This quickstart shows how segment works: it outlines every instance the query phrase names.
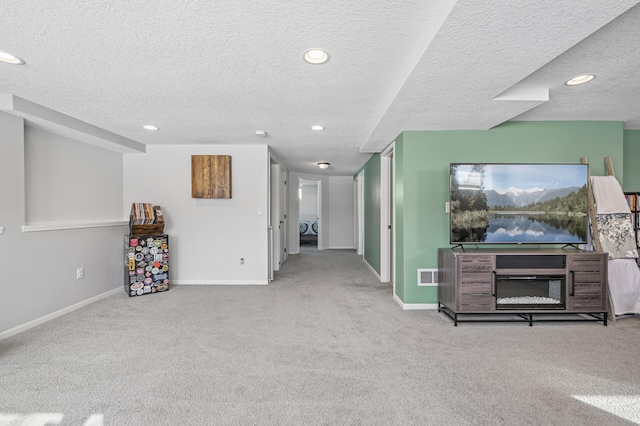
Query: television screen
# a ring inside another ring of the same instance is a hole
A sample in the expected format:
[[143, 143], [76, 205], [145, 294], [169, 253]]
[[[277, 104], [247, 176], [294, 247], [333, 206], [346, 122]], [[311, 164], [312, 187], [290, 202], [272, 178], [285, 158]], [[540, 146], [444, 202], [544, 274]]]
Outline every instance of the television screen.
[[587, 198], [588, 164], [471, 164], [451, 163], [450, 168], [450, 243], [455, 244], [581, 244], [587, 241]]

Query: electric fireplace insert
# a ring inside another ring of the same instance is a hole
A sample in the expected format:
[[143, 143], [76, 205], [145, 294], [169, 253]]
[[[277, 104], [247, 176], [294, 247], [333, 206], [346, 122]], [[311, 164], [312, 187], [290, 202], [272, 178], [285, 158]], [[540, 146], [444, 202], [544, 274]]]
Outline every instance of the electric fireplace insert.
[[536, 309], [547, 310], [552, 309], [563, 310], [566, 308], [565, 283], [566, 275], [537, 275], [497, 275], [495, 283], [496, 310], [509, 310]]

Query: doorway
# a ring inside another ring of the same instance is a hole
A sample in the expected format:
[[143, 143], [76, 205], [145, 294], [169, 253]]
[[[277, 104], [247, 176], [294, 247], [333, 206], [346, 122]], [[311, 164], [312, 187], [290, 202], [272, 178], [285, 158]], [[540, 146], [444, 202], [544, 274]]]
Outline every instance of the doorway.
[[300, 178], [298, 188], [298, 203], [299, 207], [298, 211], [299, 215], [299, 240], [300, 248], [304, 247], [317, 250], [318, 246], [320, 233], [320, 200], [319, 196], [320, 192], [320, 181], [312, 179]]
[[395, 285], [394, 274], [394, 249], [395, 245], [394, 224], [394, 198], [395, 200], [393, 159], [394, 145], [392, 144], [381, 153], [381, 227], [380, 232], [381, 238], [380, 257], [380, 274], [382, 282], [388, 282], [393, 286]]
[[272, 271], [279, 271], [281, 265], [286, 261], [288, 253], [287, 246], [287, 214], [286, 210], [287, 190], [286, 170], [280, 165], [272, 161], [270, 175], [270, 228], [271, 244], [269, 249], [271, 254], [271, 265]]

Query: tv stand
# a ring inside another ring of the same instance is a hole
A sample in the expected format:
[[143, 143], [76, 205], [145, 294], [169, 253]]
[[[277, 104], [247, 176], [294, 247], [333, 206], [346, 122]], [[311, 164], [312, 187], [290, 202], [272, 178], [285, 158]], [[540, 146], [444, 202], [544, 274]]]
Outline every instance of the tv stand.
[[570, 249], [564, 247], [560, 249], [503, 249], [499, 250], [482, 248], [461, 250], [441, 247], [438, 253], [438, 310], [453, 319], [455, 327], [460, 322], [505, 321], [527, 322], [530, 326], [537, 321], [600, 321], [607, 326], [607, 253], [583, 251], [576, 248]]

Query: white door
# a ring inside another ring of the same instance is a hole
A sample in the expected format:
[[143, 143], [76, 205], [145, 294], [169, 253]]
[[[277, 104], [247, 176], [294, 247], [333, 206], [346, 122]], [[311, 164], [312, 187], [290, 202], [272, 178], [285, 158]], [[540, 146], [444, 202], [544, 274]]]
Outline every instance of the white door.
[[277, 237], [279, 241], [279, 265], [281, 265], [287, 260], [287, 247], [286, 240], [287, 221], [286, 202], [287, 190], [286, 171], [281, 167], [279, 167], [279, 176], [278, 180], [279, 188], [279, 195], [278, 202], [279, 206], [278, 227], [278, 232]]
[[286, 172], [280, 165], [276, 164], [271, 166], [271, 226], [273, 230], [272, 253], [272, 265], [274, 271], [278, 271], [286, 259], [287, 255], [286, 228]]

